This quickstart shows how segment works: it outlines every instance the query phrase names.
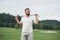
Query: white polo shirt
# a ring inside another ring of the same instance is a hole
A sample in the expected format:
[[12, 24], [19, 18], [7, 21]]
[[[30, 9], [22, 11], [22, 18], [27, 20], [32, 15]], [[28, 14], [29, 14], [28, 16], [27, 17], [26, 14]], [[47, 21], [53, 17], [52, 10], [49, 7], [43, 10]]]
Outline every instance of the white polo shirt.
[[33, 22], [34, 21], [35, 22], [33, 18], [31, 17], [23, 17], [21, 18], [22, 28], [22, 32], [33, 32], [33, 26], [32, 28]]

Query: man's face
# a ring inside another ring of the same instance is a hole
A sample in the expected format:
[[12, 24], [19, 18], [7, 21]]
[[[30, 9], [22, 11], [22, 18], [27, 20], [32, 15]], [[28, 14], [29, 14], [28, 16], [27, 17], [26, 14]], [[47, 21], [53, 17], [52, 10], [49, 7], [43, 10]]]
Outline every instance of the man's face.
[[25, 13], [28, 17], [30, 14], [30, 10], [26, 10]]

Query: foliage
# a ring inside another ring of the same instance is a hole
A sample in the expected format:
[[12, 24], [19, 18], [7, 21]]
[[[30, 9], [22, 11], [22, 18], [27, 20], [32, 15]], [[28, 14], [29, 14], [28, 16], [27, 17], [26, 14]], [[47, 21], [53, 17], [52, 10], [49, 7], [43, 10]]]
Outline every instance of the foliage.
[[[58, 30], [56, 29], [60, 30], [60, 21], [54, 20], [43, 20], [38, 22], [40, 23], [37, 25], [36, 26], [33, 22], [33, 28], [36, 29], [41, 29], [54, 30]], [[0, 13], [0, 27], [11, 27], [15, 28], [13, 27], [19, 28], [18, 24], [16, 24], [15, 17], [16, 16], [11, 15], [8, 13]], [[19, 22], [21, 18], [18, 14], [18, 16]], [[20, 26], [20, 28], [21, 28], [21, 27]]]

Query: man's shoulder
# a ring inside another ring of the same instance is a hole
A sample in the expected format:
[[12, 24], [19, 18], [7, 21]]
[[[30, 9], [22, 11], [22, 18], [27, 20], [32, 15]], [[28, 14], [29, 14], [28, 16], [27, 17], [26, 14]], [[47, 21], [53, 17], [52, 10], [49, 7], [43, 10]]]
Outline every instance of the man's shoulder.
[[23, 19], [25, 19], [25, 17], [20, 18]]

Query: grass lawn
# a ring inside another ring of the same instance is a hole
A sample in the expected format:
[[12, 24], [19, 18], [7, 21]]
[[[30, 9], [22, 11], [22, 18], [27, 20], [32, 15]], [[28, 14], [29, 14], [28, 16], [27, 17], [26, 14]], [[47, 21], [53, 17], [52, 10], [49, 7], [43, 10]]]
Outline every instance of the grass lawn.
[[[38, 30], [34, 29], [34, 40], [60, 40], [60, 31], [58, 30], [52, 30], [54, 31], [50, 30]], [[0, 26], [0, 40], [20, 40], [21, 38], [21, 29], [17, 29], [17, 30], [14, 28], [1, 28]]]

